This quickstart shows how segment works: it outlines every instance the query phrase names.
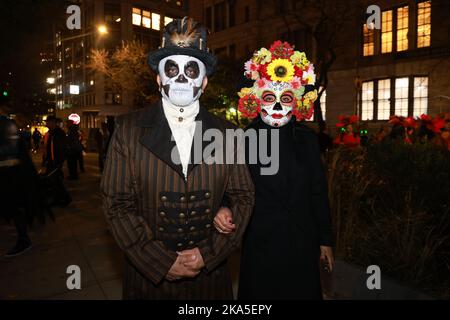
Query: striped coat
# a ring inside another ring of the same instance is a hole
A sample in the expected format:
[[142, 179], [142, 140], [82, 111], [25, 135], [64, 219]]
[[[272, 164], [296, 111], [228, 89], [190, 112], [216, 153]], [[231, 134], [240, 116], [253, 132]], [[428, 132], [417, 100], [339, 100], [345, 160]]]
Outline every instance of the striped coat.
[[[181, 166], [172, 162], [171, 153], [176, 144], [171, 138], [171, 132], [163, 111], [161, 101], [154, 105], [121, 117], [117, 120], [116, 129], [110, 145], [101, 186], [104, 211], [108, 224], [119, 246], [124, 252], [126, 258], [124, 280], [124, 299], [231, 299], [231, 283], [225, 260], [239, 245], [251, 214], [254, 202], [254, 188], [246, 165], [230, 164], [209, 164], [201, 163], [189, 165], [187, 180], [183, 175]], [[173, 282], [167, 281], [165, 277], [178, 256], [175, 252], [195, 247], [200, 248], [206, 267], [195, 279], [184, 279]], [[229, 236], [220, 235], [212, 225], [215, 214], [225, 199], [233, 214], [233, 219], [237, 226], [236, 232]], [[196, 120], [202, 123], [201, 130], [215, 128], [223, 132], [228, 128], [233, 128], [229, 123], [214, 116], [201, 108]]]

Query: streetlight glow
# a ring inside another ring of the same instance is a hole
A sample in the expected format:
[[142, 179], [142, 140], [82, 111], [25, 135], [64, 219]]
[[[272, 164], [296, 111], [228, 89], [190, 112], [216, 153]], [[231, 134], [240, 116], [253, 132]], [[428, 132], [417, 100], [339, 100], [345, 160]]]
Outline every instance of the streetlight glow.
[[104, 35], [108, 33], [108, 30], [106, 26], [105, 25], [101, 25], [99, 26], [98, 27], [98, 31], [100, 35]]

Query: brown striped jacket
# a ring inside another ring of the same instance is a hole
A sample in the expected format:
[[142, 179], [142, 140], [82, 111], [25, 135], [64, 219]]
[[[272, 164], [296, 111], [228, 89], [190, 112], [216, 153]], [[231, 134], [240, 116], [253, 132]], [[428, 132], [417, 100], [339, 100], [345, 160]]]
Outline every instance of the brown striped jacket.
[[[171, 138], [171, 132], [163, 111], [161, 101], [154, 105], [130, 114], [119, 117], [109, 149], [103, 177], [101, 184], [104, 212], [111, 230], [118, 244], [125, 254], [126, 260], [124, 287], [124, 298], [161, 299], [217, 299], [230, 298], [231, 288], [225, 260], [239, 245], [251, 214], [254, 202], [254, 189], [246, 164], [208, 164], [202, 163], [189, 165], [187, 180], [183, 176], [181, 165], [174, 164], [171, 159], [171, 153], [176, 144]], [[206, 267], [197, 278], [170, 282], [164, 279], [176, 259], [176, 251], [198, 247], [202, 254]], [[224, 199], [233, 213], [233, 221], [238, 229], [231, 236], [225, 236], [215, 231], [213, 220]], [[231, 124], [208, 113], [205, 109], [201, 108], [196, 120], [202, 122], [202, 131], [213, 128], [223, 131], [228, 128], [234, 128]]]

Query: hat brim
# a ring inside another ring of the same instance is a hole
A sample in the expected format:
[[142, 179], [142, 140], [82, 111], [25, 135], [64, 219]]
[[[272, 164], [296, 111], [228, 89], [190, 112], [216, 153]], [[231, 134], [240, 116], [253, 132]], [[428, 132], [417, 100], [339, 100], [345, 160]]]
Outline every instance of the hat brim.
[[206, 75], [210, 76], [216, 71], [217, 63], [217, 58], [212, 54], [206, 51], [202, 51], [197, 49], [192, 48], [170, 47], [161, 48], [150, 53], [148, 57], [148, 62], [150, 66], [154, 71], [158, 73], [159, 62], [163, 59], [169, 56], [174, 55], [185, 55], [194, 57], [198, 59], [204, 63], [206, 67]]

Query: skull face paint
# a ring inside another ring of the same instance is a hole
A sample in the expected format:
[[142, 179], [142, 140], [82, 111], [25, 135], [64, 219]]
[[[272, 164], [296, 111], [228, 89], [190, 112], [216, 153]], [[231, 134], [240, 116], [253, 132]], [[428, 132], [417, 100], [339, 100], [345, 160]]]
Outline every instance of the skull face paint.
[[295, 96], [294, 91], [289, 83], [277, 82], [267, 82], [266, 86], [261, 89], [261, 119], [267, 124], [274, 127], [281, 127], [287, 124], [291, 120], [292, 114], [292, 110], [295, 106], [297, 101]]
[[203, 62], [194, 57], [183, 55], [172, 55], [161, 60], [159, 64], [159, 75], [161, 80], [162, 90], [162, 95], [174, 105], [180, 107], [185, 107], [190, 105], [200, 98], [202, 91], [202, 87], [203, 81], [206, 75], [206, 68]]

